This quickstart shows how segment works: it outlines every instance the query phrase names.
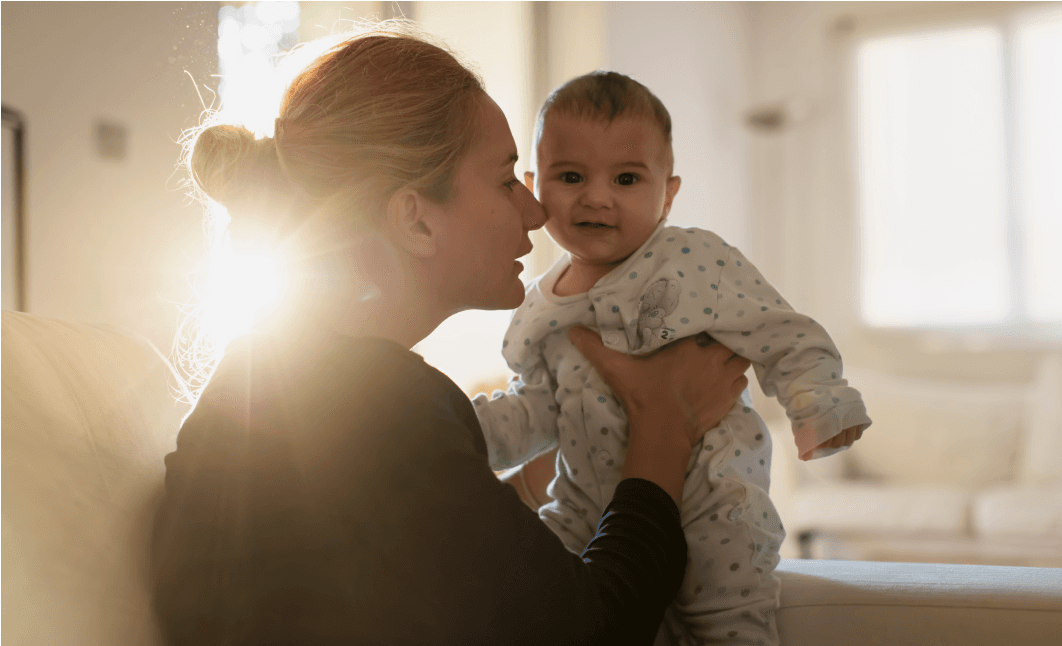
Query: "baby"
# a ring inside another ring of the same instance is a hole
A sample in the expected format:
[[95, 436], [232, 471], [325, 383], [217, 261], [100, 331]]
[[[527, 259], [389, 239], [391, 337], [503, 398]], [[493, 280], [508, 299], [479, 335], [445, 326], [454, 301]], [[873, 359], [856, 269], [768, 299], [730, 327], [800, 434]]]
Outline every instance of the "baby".
[[[529, 286], [524, 303], [516, 310], [503, 343], [503, 355], [516, 375], [508, 391], [474, 399], [494, 470], [516, 466], [557, 445], [556, 476], [548, 490], [553, 500], [540, 509], [540, 516], [573, 552], [580, 553], [595, 534], [596, 524], [621, 478], [628, 432], [626, 415], [615, 395], [569, 341], [566, 329], [577, 324], [599, 331], [606, 348], [640, 355], [704, 330], [738, 354], [751, 360], [764, 393], [776, 396], [789, 413], [801, 459], [819, 458], [841, 449], [871, 423], [859, 394], [842, 379], [840, 354], [823, 328], [810, 318], [795, 312], [741, 253], [712, 232], [663, 225], [681, 181], [673, 171], [670, 115], [657, 97], [636, 81], [614, 72], [596, 72], [572, 80], [555, 91], [541, 109], [536, 126], [533, 169], [524, 179], [548, 212], [547, 232], [568, 253]], [[746, 394], [726, 418], [695, 447], [687, 472], [680, 512], [691, 555], [681, 591], [666, 615], [657, 643], [778, 644], [774, 613], [778, 605], [779, 581], [773, 573], [785, 532], [768, 495], [772, 440]]]

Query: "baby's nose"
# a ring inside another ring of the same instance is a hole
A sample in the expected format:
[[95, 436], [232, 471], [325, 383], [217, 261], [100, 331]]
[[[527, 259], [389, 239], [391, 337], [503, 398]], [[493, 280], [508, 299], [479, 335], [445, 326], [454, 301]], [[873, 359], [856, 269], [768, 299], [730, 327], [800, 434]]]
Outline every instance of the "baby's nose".
[[602, 180], [603, 181], [594, 181], [585, 183], [582, 195], [582, 203], [586, 206], [594, 208], [602, 208], [611, 206], [612, 200], [612, 194], [610, 188], [610, 184]]

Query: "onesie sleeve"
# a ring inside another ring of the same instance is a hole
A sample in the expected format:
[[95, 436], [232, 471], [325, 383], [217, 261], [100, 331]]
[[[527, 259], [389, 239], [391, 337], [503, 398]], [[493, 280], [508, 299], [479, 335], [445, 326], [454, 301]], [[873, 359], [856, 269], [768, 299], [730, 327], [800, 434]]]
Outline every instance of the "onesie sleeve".
[[709, 287], [716, 298], [711, 333], [716, 339], [753, 363], [757, 378], [765, 394], [778, 397], [792, 423], [800, 459], [820, 458], [840, 450], [815, 448], [848, 428], [866, 429], [871, 423], [860, 394], [842, 378], [842, 363], [839, 351], [823, 327], [811, 318], [796, 312], [747, 259], [735, 247], [729, 247], [725, 258], [718, 261], [717, 281]]
[[522, 464], [554, 447], [558, 436], [557, 422], [559, 410], [554, 393], [555, 389], [552, 378], [544, 362], [539, 358], [532, 366], [514, 377], [506, 391], [495, 390], [489, 399], [485, 394], [476, 395], [473, 402], [487, 445], [489, 461], [492, 469], [501, 470]]

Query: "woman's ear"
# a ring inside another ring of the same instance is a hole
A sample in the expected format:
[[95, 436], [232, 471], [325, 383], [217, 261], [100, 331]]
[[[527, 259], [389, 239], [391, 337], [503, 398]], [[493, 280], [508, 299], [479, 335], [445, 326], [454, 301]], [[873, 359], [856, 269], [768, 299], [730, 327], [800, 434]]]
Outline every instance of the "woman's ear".
[[431, 210], [439, 208], [412, 189], [404, 188], [395, 193], [388, 202], [385, 223], [387, 238], [397, 247], [403, 249], [415, 257], [426, 258], [436, 254], [437, 233], [432, 226]]

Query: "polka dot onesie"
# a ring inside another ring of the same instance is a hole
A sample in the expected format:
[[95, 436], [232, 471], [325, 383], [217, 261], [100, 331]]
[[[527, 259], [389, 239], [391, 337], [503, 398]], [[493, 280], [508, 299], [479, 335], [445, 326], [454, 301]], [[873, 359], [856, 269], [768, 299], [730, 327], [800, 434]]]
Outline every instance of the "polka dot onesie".
[[[516, 310], [503, 343], [503, 354], [516, 375], [508, 391], [473, 400], [486, 438], [492, 469], [514, 467], [558, 444], [557, 475], [547, 490], [552, 498], [539, 514], [572, 552], [580, 553], [593, 536], [597, 522], [621, 478], [628, 433], [626, 415], [612, 391], [568, 339], [567, 328], [580, 324], [599, 331], [605, 346], [630, 354], [644, 354], [674, 340], [705, 331], [737, 353], [751, 360], [764, 393], [779, 398], [792, 422], [798, 449], [802, 457], [821, 457], [836, 451], [814, 449], [846, 428], [870, 426], [860, 394], [841, 378], [841, 356], [823, 328], [811, 319], [795, 312], [741, 253], [710, 231], [659, 226], [639, 250], [584, 294], [558, 297], [552, 289], [570, 261], [567, 255], [529, 287], [524, 303]], [[695, 447], [688, 467], [681, 508], [690, 557], [682, 589], [666, 616], [657, 643], [694, 644], [778, 644], [774, 613], [778, 603], [779, 582], [773, 573], [785, 532], [768, 494], [772, 443], [762, 419], [751, 409], [747, 391], [725, 419]]]

